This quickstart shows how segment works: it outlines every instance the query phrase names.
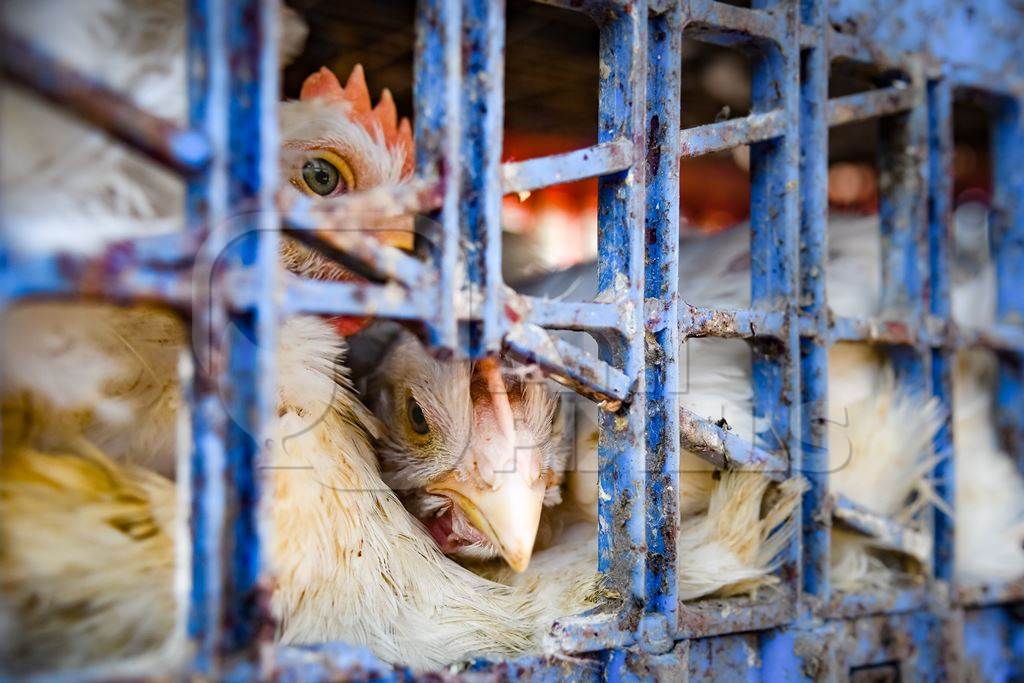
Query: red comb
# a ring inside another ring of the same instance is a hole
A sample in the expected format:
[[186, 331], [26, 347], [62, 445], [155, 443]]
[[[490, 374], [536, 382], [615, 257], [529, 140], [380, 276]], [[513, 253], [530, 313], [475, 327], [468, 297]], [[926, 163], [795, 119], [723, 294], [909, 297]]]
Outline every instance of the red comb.
[[411, 126], [407, 118], [398, 119], [396, 106], [389, 91], [384, 88], [377, 106], [372, 106], [363, 68], [357, 63], [343, 88], [334, 73], [325, 67], [304, 80], [299, 99], [305, 101], [319, 99], [330, 101], [343, 101], [349, 104], [352, 118], [372, 134], [380, 134], [389, 149], [401, 149], [404, 153], [402, 173], [403, 177], [410, 175], [413, 169]]

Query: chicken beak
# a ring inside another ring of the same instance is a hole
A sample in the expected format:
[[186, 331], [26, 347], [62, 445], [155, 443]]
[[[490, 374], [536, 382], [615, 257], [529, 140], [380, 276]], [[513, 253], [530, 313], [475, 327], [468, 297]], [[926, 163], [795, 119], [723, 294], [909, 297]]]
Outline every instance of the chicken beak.
[[512, 471], [496, 472], [490, 485], [470, 479], [463, 481], [454, 473], [427, 487], [427, 492], [448, 497], [462, 510], [469, 522], [481, 532], [498, 550], [510, 567], [518, 573], [526, 569], [530, 561], [542, 511], [545, 489], [543, 481], [529, 482], [530, 475], [513, 467]]
[[374, 237], [382, 244], [400, 249], [409, 252], [413, 250], [415, 241], [414, 222], [414, 216], [405, 215], [382, 220], [373, 230]]
[[428, 486], [427, 492], [445, 495], [458, 505], [470, 523], [492, 543], [513, 570], [520, 573], [526, 569], [531, 557], [544, 501], [546, 485], [540, 474], [540, 455], [535, 448], [518, 445], [514, 417], [498, 360], [486, 357], [475, 364], [473, 375], [486, 386], [486, 394], [474, 403], [476, 433], [468, 451], [471, 460], [461, 469]]

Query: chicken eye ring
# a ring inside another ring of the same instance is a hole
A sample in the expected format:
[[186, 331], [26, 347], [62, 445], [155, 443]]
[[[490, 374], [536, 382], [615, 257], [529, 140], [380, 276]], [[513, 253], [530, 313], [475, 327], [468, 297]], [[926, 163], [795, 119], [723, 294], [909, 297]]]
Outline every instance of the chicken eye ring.
[[[309, 158], [305, 161], [298, 176], [292, 178], [291, 182], [308, 195], [312, 196], [327, 197], [338, 196], [356, 188], [356, 177], [349, 163], [335, 152], [329, 149], [316, 147], [305, 150], [311, 153]], [[307, 177], [307, 173], [334, 173], [334, 183], [328, 190], [321, 192], [314, 189]]]
[[421, 407], [415, 399], [410, 396], [407, 400], [406, 410], [410, 426], [415, 433], [421, 436], [428, 436], [430, 428]]

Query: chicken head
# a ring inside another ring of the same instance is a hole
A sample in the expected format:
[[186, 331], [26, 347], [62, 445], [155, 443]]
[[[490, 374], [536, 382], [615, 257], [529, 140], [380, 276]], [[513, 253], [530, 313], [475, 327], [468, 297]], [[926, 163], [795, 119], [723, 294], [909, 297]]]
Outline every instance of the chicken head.
[[524, 571], [530, 561], [543, 507], [559, 503], [559, 489], [567, 453], [557, 436], [558, 404], [541, 379], [490, 358], [475, 362], [434, 360], [411, 333], [401, 331], [368, 379], [367, 401], [385, 427], [377, 448], [384, 481], [402, 497], [408, 510], [422, 522], [445, 553], [463, 559], [480, 560], [501, 557], [516, 571]]

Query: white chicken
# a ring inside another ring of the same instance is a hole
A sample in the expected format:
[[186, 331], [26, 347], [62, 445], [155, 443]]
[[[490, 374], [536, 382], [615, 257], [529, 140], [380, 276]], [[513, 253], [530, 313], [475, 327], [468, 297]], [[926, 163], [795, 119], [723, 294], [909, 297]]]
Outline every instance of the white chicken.
[[[182, 324], [169, 314], [147, 309], [122, 310], [102, 305], [49, 303], [18, 306], [5, 317], [5, 445], [0, 490], [2, 545], [0, 591], [0, 667], [8, 674], [64, 669], [125, 658], [144, 670], [162, 670], [185, 662], [176, 545], [183, 542], [174, 482], [158, 473], [173, 470], [174, 428], [181, 402], [176, 369], [187, 339]], [[342, 363], [346, 346], [330, 320], [306, 317], [287, 320], [280, 329], [278, 411], [266, 459], [270, 570], [276, 580], [271, 603], [279, 639], [287, 644], [341, 640], [367, 645], [384, 659], [423, 669], [482, 654], [509, 655], [535, 648], [554, 617], [594, 603], [601, 591], [596, 576], [569, 599], [539, 602], [529, 593], [487, 581], [450, 561], [381, 480], [369, 439], [379, 428], [351, 390]], [[4, 96], [4, 130], [59, 141], [59, 148], [42, 144], [4, 158], [3, 194], [18, 201], [4, 206], [5, 225], [30, 227], [11, 236], [21, 249], [71, 245], [90, 250], [115, 237], [167, 230], [181, 221], [181, 189], [173, 179], [17, 91]], [[164, 44], [182, 35], [182, 4], [112, 0], [99, 3], [13, 3], [5, 5], [4, 20], [68, 61], [92, 67], [134, 94], [157, 93], [159, 113], [180, 115], [183, 90], [170, 87], [182, 71], [181, 43]], [[308, 161], [292, 182], [318, 195], [400, 181], [410, 166], [407, 123], [398, 123], [388, 94], [372, 111], [362, 73], [356, 70], [345, 88], [324, 71], [309, 81], [306, 100], [281, 105], [284, 146], [308, 151]], [[60, 156], [75, 158], [88, 182], [40, 184], [33, 168], [49, 173]], [[80, 200], [88, 207], [75, 217], [82, 241], [70, 240], [63, 224], [49, 231], [45, 206], [75, 207]], [[308, 254], [285, 251], [284, 264], [321, 277], [337, 273]], [[129, 73], [103, 68], [106, 59]]]
[[[486, 581], [442, 557], [437, 547], [462, 557], [503, 556], [516, 570], [526, 567], [542, 504], [557, 502], [560, 458], [549, 437], [553, 418], [550, 397], [538, 388], [510, 386], [512, 378], [495, 365], [437, 364], [407, 337], [387, 359], [388, 382], [375, 384], [375, 404], [386, 430], [361, 407], [338, 363], [345, 346], [330, 323], [314, 317], [288, 320], [281, 329], [279, 407], [267, 494], [271, 500], [271, 569], [278, 581], [272, 603], [283, 642], [343, 640], [369, 645], [380, 657], [418, 667], [435, 666], [478, 653], [511, 654], [535, 648], [552, 617], [591, 606], [600, 598], [592, 525], [577, 526], [539, 554], [526, 574], [503, 577], [512, 588]], [[6, 405], [2, 496], [4, 541], [0, 653], [9, 672], [72, 667], [102, 659], [153, 653], [161, 663], [180, 661], [184, 644], [175, 619], [174, 546], [179, 540], [174, 484], [151, 470], [171, 473], [178, 394], [175, 372], [184, 341], [179, 322], [168, 314], [47, 303], [15, 309], [7, 318], [5, 339]], [[5, 223], [31, 227], [11, 233], [23, 249], [171, 229], [180, 222], [181, 189], [177, 182], [25, 96], [3, 97], [4, 128], [17, 121], [34, 136], [14, 162], [4, 154]], [[686, 598], [743, 591], [771, 582], [772, 561], [794, 530], [787, 520], [803, 489], [796, 479], [768, 498], [768, 480], [751, 472], [712, 477], [701, 460], [688, 457], [680, 500], [686, 517], [680, 538], [681, 594]], [[179, 4], [104, 0], [95, 15], [75, 4], [86, 30], [69, 40], [34, 23], [44, 18], [64, 27], [71, 4], [12, 2], [3, 12], [22, 31], [45, 39], [52, 51], [103, 74], [161, 114], [181, 118], [180, 91], [166, 84], [181, 79], [181, 53], [164, 42], [181, 33]], [[282, 105], [282, 129], [291, 147], [318, 150], [294, 182], [318, 194], [399, 182], [411, 161], [388, 95], [367, 126], [353, 126], [370, 108], [359, 75], [343, 89], [324, 72], [310, 82], [309, 101]], [[932, 408], [918, 414], [916, 398], [894, 393], [874, 359], [859, 350], [833, 354], [833, 386], [857, 387], [833, 406], [862, 404], [862, 414], [882, 419], [851, 422], [851, 443], [872, 467], [891, 455], [906, 459], [908, 477], [876, 505], [862, 499], [865, 478], [847, 471], [851, 497], [888, 514], [899, 512], [910, 491], [920, 487], [924, 451], [937, 418]], [[740, 432], [750, 412], [744, 348], [692, 340], [688, 405], [700, 414], [718, 416], [726, 399], [729, 423]], [[693, 294], [722, 286], [744, 304], [743, 251], [722, 246], [706, 251], [703, 269], [680, 268], [707, 277], [683, 293], [693, 303], [730, 303]], [[283, 262], [296, 271], [322, 277], [338, 274], [305, 251], [288, 251]], [[93, 170], [63, 184], [53, 150]], [[507, 464], [511, 445], [512, 478], [491, 497], [486, 471]], [[452, 414], [480, 431], [439, 430], [436, 421]], [[584, 509], [596, 500], [596, 491], [578, 483], [569, 492]], [[54, 220], [38, 206], [64, 206], [78, 223]], [[53, 547], [104, 550], [76, 555], [54, 556]], [[124, 73], [104, 67], [105, 59], [137, 65]], [[379, 435], [382, 478], [368, 435]], [[866, 569], [858, 559], [849, 572], [855, 582]], [[59, 175], [42, 184], [34, 169]], [[388, 486], [402, 490], [408, 513]], [[425, 391], [423, 377], [446, 393]], [[529, 514], [513, 515], [524, 501]], [[483, 448], [474, 439], [501, 443]]]
[[[871, 511], [913, 526], [921, 506], [936, 503], [929, 474], [935, 463], [931, 443], [942, 419], [936, 400], [898, 386], [881, 353], [865, 345], [842, 343], [834, 346], [829, 355], [829, 452], [831, 488]], [[1024, 576], [1024, 480], [997, 446], [991, 413], [992, 387], [984, 385], [984, 376], [992, 372], [992, 361], [976, 351], [962, 356], [955, 384], [955, 425], [957, 461], [957, 576], [963, 580], [1007, 580]], [[756, 441], [749, 348], [741, 341], [696, 338], [684, 341], [680, 356], [680, 401], [695, 414], [725, 423], [745, 439]], [[881, 314], [881, 245], [876, 218], [835, 217], [829, 224], [828, 288], [830, 305], [838, 316], [872, 317]], [[749, 307], [749, 242], [747, 228], [739, 226], [718, 235], [687, 239], [680, 250], [680, 296], [689, 304], [730, 308]], [[883, 560], [892, 550], [838, 527], [833, 530], [832, 584], [839, 592], [880, 588], [911, 577], [896, 563]], [[693, 552], [680, 553], [680, 592], [683, 597], [733, 593], [743, 576], [767, 577], [771, 558], [790, 530], [784, 527], [771, 541], [744, 556], [719, 550], [718, 558], [736, 558], [705, 575]], [[681, 455], [680, 506], [684, 521], [681, 534], [706, 523], [702, 516], [722, 504], [717, 499], [736, 485], [730, 477], [718, 482], [713, 467], [692, 453]], [[567, 498], [594, 514], [596, 510], [596, 419], [593, 405], [580, 401], [577, 413], [577, 469], [567, 473]], [[518, 285], [525, 293], [589, 298], [595, 295], [596, 269], [585, 264], [568, 272]], [[975, 325], [992, 321], [978, 319], [977, 311], [992, 311], [992, 274], [988, 271], [959, 284], [953, 295], [956, 320]], [[765, 538], [764, 530], [734, 515], [735, 527], [722, 535], [742, 547], [738, 539]], [[757, 481], [755, 473], [734, 475]], [[707, 538], [697, 546], [712, 547]]]

